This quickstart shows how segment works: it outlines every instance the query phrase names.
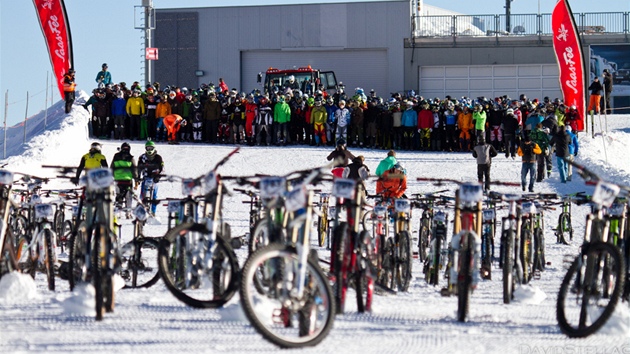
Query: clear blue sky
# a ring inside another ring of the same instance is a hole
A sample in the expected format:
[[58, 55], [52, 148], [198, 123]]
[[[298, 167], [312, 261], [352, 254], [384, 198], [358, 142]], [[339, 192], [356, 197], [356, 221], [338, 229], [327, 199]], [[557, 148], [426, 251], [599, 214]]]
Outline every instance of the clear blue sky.
[[[72, 33], [75, 65], [78, 89], [90, 92], [95, 85], [95, 77], [103, 62], [107, 62], [114, 82], [130, 82], [142, 80], [143, 41], [139, 30], [134, 29], [134, 6], [141, 6], [141, 0], [65, 0]], [[26, 96], [29, 92], [29, 117], [45, 108], [46, 76], [51, 74], [51, 66], [32, 0], [0, 0], [0, 6], [0, 128], [4, 118], [5, 92], [9, 90], [8, 126], [12, 125], [24, 119], [26, 108]], [[467, 14], [481, 14], [504, 13], [505, 0], [424, 0], [427, 4]], [[582, 0], [570, 0], [573, 12], [630, 12], [630, 0], [608, 0], [604, 1]], [[154, 0], [154, 7], [159, 8], [221, 6], [260, 5], [263, 1], [243, 0]], [[535, 0], [512, 0], [512, 14], [537, 13], [539, 3]], [[269, 0], [264, 4], [278, 4], [343, 2], [338, 0]], [[556, 1], [550, 0], [540, 0], [541, 13], [550, 13]], [[56, 87], [53, 92], [55, 102], [60, 99]]]

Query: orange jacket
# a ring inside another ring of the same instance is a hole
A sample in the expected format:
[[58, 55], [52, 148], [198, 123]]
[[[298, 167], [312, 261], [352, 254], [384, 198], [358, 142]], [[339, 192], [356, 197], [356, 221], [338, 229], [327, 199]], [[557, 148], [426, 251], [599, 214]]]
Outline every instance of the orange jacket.
[[171, 107], [170, 103], [167, 102], [169, 101], [160, 101], [157, 106], [155, 114], [156, 118], [162, 118], [172, 113], [171, 111]]
[[[376, 189], [376, 194], [383, 194], [384, 197], [389, 198], [401, 198], [406, 190], [407, 187], [406, 182], [406, 177], [403, 173], [398, 171], [394, 172], [390, 172], [393, 170], [389, 170], [384, 172], [382, 176], [377, 180]], [[395, 174], [396, 177], [389, 178], [389, 174]], [[398, 177], [398, 175], [402, 175], [402, 178]]]
[[71, 77], [73, 76], [69, 74], [65, 74], [63, 80], [63, 88], [64, 92], [74, 92], [75, 90], [75, 86], [76, 86], [74, 77]]

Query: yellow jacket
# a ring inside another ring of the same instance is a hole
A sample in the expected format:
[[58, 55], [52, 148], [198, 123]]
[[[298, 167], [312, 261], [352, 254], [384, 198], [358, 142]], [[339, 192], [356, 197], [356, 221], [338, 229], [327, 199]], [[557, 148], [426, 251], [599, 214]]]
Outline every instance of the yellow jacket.
[[144, 115], [145, 113], [145, 109], [144, 100], [140, 97], [130, 97], [127, 101], [126, 107], [126, 111], [128, 115]]

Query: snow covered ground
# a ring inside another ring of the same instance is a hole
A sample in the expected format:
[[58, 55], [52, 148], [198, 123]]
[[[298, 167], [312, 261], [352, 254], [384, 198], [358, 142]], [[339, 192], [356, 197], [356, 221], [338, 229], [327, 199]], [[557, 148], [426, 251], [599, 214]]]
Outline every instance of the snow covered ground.
[[[569, 339], [559, 331], [555, 316], [556, 295], [565, 272], [564, 255], [576, 255], [581, 238], [586, 207], [574, 207], [575, 240], [570, 246], [556, 245], [553, 231], [559, 210], [548, 212], [545, 217], [547, 259], [550, 263], [541, 278], [516, 291], [516, 301], [508, 306], [502, 303], [501, 273], [495, 269], [492, 280], [482, 282], [471, 298], [470, 320], [464, 324], [456, 321], [457, 299], [441, 297], [438, 289], [425, 283], [418, 260], [414, 264], [414, 278], [408, 293], [375, 297], [373, 314], [357, 314], [351, 300], [345, 315], [338, 316], [329, 335], [319, 346], [301, 350], [310, 353], [348, 352], [353, 353], [414, 352], [447, 353], [630, 353], [630, 309], [627, 303], [619, 304], [614, 315], [600, 332], [585, 339]], [[161, 282], [148, 289], [121, 290], [117, 292], [115, 313], [105, 315], [103, 322], [94, 321], [90, 288], [80, 288], [71, 294], [66, 282], [58, 279], [56, 292], [48, 292], [44, 274], [38, 274], [34, 282], [28, 277], [15, 274], [3, 278], [0, 284], [0, 353], [29, 352], [81, 353], [90, 352], [126, 353], [131, 352], [169, 353], [176, 352], [223, 352], [240, 353], [280, 351], [255, 332], [241, 312], [237, 294], [224, 309], [210, 310], [193, 309], [175, 299]], [[52, 177], [52, 172], [41, 168], [41, 164], [76, 165], [90, 146], [85, 127], [88, 115], [80, 106], [75, 106], [71, 114], [56, 125], [56, 130], [34, 135], [30, 143], [6, 160], [9, 170]], [[608, 116], [608, 132], [591, 138], [589, 134], [580, 134], [580, 152], [577, 160], [609, 179], [630, 185], [630, 161], [627, 157], [630, 143], [630, 115]], [[283, 174], [289, 171], [324, 165], [329, 148], [299, 147], [245, 147], [219, 170], [224, 175]], [[447, 177], [471, 181], [476, 179], [476, 161], [470, 154], [452, 153], [399, 152], [398, 157], [407, 169], [409, 176], [408, 193], [430, 192], [437, 187], [415, 181], [416, 177]], [[188, 177], [196, 177], [205, 173], [234, 147], [183, 144], [178, 146], [158, 145], [158, 152], [164, 157], [167, 173]], [[234, 194], [226, 200], [225, 217], [232, 227], [232, 235], [243, 235], [247, 228], [247, 206], [240, 195]], [[592, 190], [576, 175], [570, 183], [561, 185], [555, 166], [552, 177], [535, 186], [538, 192], [567, 193]], [[505, 181], [520, 181], [520, 161], [500, 155], [493, 160], [492, 179]], [[383, 150], [350, 149], [356, 154], [362, 154], [372, 171], [386, 154]], [[160, 183], [160, 196], [180, 196], [180, 185]], [[103, 151], [110, 161], [120, 142], [103, 141]], [[153, 225], [147, 229], [151, 237], [164, 234], [165, 225]], [[143, 150], [143, 143], [131, 141], [132, 153], [138, 157]], [[127, 240], [132, 229], [124, 219], [123, 234]], [[246, 258], [245, 250], [237, 250], [241, 265]], [[158, 210], [157, 217], [166, 221], [166, 209]], [[519, 188], [502, 187], [496, 190], [520, 192]], [[604, 117], [600, 124], [597, 119], [596, 132], [602, 132]], [[70, 186], [55, 180], [50, 187]], [[48, 114], [58, 114], [63, 105], [55, 105], [56, 111]], [[368, 188], [373, 191], [376, 183], [369, 181]], [[32, 121], [41, 121], [43, 116], [39, 115]], [[419, 218], [421, 212], [415, 211], [414, 218]], [[417, 236], [417, 221], [413, 228]]]

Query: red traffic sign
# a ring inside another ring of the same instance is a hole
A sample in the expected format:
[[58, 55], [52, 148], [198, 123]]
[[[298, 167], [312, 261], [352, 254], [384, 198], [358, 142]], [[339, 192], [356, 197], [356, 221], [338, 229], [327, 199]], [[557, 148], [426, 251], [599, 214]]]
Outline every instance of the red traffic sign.
[[145, 49], [145, 58], [148, 60], [158, 60], [158, 48], [154, 48], [150, 47]]

